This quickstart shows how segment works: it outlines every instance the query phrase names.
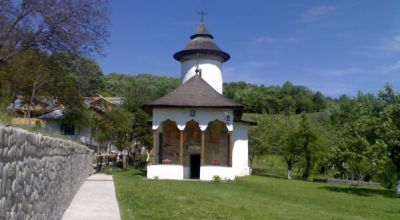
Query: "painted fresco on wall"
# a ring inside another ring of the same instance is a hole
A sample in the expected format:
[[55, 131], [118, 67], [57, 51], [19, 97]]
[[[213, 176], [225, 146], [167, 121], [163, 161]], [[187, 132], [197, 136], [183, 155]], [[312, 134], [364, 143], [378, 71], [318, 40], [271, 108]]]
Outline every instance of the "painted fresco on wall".
[[176, 164], [179, 163], [179, 143], [180, 133], [177, 127], [176, 122], [168, 120], [163, 122], [163, 132], [162, 134], [163, 138], [162, 155], [161, 154], [162, 161], [165, 161], [170, 160], [172, 164]]
[[165, 123], [164, 121], [163, 133], [165, 134], [164, 137], [164, 145], [174, 145], [178, 143], [179, 143], [179, 130], [178, 130], [175, 122], [170, 121], [166, 121]]
[[198, 123], [194, 121], [191, 121], [186, 124], [185, 133], [185, 141], [187, 145], [192, 146], [200, 146], [201, 142], [201, 132]]
[[205, 150], [205, 163], [208, 165], [214, 164], [218, 164], [222, 166], [228, 166], [228, 148], [229, 150], [228, 143], [229, 145], [228, 138], [228, 131], [225, 124], [220, 121], [214, 121], [209, 123], [205, 133], [206, 137]]
[[213, 122], [209, 124], [212, 126], [210, 126], [209, 131], [208, 142], [214, 144], [218, 144], [220, 143], [221, 135], [223, 135], [223, 133], [225, 126], [223, 123]]

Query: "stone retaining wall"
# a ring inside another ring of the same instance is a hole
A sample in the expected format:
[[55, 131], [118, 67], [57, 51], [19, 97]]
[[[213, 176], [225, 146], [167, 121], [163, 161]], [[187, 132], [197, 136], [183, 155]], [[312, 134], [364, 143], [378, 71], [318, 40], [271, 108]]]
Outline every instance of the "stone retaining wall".
[[73, 142], [60, 139], [43, 136], [39, 134], [31, 133], [24, 130], [15, 128], [0, 126], [0, 219], [61, 219], [64, 212], [67, 208], [84, 180], [91, 174], [93, 170], [92, 166], [93, 152], [84, 146]]

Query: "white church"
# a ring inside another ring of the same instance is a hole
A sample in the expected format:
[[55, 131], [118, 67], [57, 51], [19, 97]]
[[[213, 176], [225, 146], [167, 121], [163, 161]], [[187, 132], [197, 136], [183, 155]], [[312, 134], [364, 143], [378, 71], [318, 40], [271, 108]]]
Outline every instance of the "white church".
[[223, 96], [222, 64], [230, 59], [230, 55], [219, 48], [215, 43], [212, 36], [208, 31], [202, 19], [196, 31], [191, 37], [191, 40], [186, 48], [174, 54], [174, 58], [181, 63], [182, 84], [170, 93], [144, 106], [145, 110], [152, 115], [153, 145], [151, 161], [147, 168], [147, 179], [173, 179], [177, 180], [188, 179], [212, 180], [217, 176], [224, 180], [234, 180], [236, 176], [245, 176], [250, 174], [248, 163], [248, 127], [256, 123], [243, 118], [243, 106]]

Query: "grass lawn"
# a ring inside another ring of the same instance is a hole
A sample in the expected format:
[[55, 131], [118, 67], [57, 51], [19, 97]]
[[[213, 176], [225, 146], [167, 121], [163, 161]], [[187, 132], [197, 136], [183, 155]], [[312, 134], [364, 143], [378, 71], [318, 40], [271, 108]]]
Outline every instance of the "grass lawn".
[[127, 171], [114, 171], [113, 174], [116, 188], [116, 192], [121, 214], [122, 220], [133, 219], [400, 219], [400, 198], [392, 197], [392, 192], [379, 188], [366, 188], [308, 182], [294, 180], [290, 181], [283, 179], [270, 177], [254, 176], [239, 178], [235, 181], [218, 183], [214, 182], [186, 181], [147, 180], [140, 171], [132, 169]]
[[[282, 156], [278, 155], [265, 154], [267, 155], [256, 156], [253, 163], [253, 167], [258, 170], [258, 174], [268, 176], [286, 178], [287, 176], [287, 165]], [[318, 170], [315, 167], [311, 170], [310, 179], [315, 178], [332, 178], [336, 170], [329, 169], [328, 171], [328, 175], [324, 175], [320, 174]], [[298, 167], [296, 164], [293, 168], [292, 172], [292, 176], [295, 177], [301, 178], [302, 173], [298, 171]]]

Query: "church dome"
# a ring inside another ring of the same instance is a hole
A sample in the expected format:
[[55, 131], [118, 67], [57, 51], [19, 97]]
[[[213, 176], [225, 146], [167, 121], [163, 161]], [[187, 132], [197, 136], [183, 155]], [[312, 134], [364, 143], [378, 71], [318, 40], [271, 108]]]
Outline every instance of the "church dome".
[[185, 57], [192, 55], [213, 55], [221, 58], [225, 62], [230, 59], [230, 55], [219, 48], [214, 41], [212, 35], [208, 31], [203, 21], [201, 21], [194, 34], [190, 37], [191, 40], [187, 46], [182, 50], [174, 54], [174, 58], [179, 61], [183, 61]]

